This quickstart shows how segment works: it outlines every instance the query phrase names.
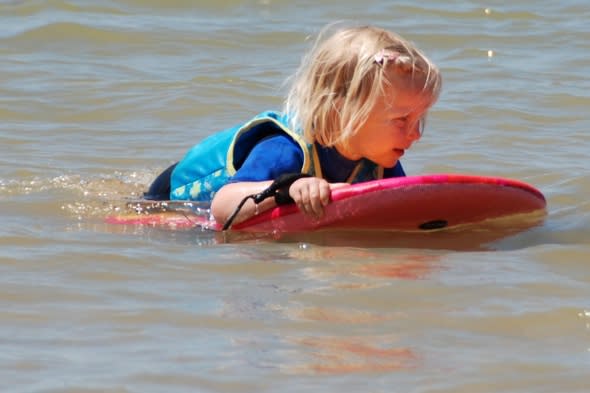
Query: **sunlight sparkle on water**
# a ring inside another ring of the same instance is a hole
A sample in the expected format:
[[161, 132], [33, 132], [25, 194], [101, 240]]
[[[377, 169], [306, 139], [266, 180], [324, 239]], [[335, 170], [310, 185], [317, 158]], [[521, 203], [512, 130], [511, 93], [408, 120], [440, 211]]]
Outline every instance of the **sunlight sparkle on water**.
[[[586, 330], [587, 328], [590, 332], [590, 311], [586, 310], [585, 310], [582, 312], [578, 313], [578, 316], [582, 318], [587, 318], [587, 320], [585, 324]], [[590, 347], [589, 348], [588, 346], [587, 351], [590, 352]]]

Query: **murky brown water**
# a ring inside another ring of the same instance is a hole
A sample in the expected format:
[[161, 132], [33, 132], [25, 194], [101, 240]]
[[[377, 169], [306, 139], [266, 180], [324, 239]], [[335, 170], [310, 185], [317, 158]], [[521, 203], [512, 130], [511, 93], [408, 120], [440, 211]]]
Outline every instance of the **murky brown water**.
[[[163, 392], [201, 391], [430, 392], [584, 392], [590, 390], [590, 225], [588, 137], [590, 8], [586, 1], [447, 2], [259, 1], [12, 1], [0, 1], [0, 283], [0, 388], [13, 392], [61, 391]], [[259, 111], [281, 106], [281, 81], [295, 69], [308, 37], [326, 23], [343, 19], [375, 23], [398, 31], [415, 41], [441, 66], [445, 79], [444, 92], [430, 117], [425, 136], [403, 160], [408, 173], [457, 172], [518, 178], [538, 186], [547, 196], [549, 213], [543, 226], [478, 247], [455, 247], [457, 238], [364, 239], [357, 235], [342, 239], [232, 239], [226, 244], [215, 233], [106, 225], [102, 220], [127, 198], [139, 195], [159, 171], [182, 156], [190, 145], [215, 130], [240, 122]]]

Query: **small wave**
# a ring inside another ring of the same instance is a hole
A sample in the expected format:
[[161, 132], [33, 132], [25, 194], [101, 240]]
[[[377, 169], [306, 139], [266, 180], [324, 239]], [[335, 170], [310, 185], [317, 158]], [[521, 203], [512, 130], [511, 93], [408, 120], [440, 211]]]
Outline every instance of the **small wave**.
[[0, 3], [0, 9], [4, 15], [23, 16], [29, 16], [38, 14], [50, 10], [53, 12], [58, 11], [66, 11], [71, 13], [94, 12], [104, 14], [122, 14], [121, 10], [111, 7], [99, 5], [87, 4], [82, 5], [74, 4], [70, 1], [56, 0], [33, 2], [21, 0], [6, 0], [1, 2]]
[[[196, 2], [193, 0], [171, 0], [167, 1], [157, 0], [125, 0], [120, 2], [121, 3], [133, 8], [139, 8], [139, 7], [151, 10], [155, 9], [166, 10], [193, 10], [197, 9], [216, 10], [220, 10], [235, 9], [236, 7], [243, 6], [244, 4], [243, 0], [231, 0], [217, 1], [203, 0]], [[254, 5], [261, 6], [269, 6], [271, 2], [275, 3], [278, 1], [264, 0], [257, 0]], [[288, 2], [286, 0], [282, 0], [283, 4]]]
[[7, 198], [19, 200], [26, 200], [35, 195], [44, 195], [45, 199], [49, 199], [58, 201], [62, 209], [70, 215], [75, 216], [81, 219], [106, 215], [124, 207], [129, 199], [137, 199], [142, 195], [153, 175], [149, 173], [142, 173], [132, 172], [130, 173], [115, 173], [108, 176], [86, 179], [79, 175], [62, 175], [51, 178], [42, 178], [36, 177], [28, 179], [10, 180], [0, 179], [0, 198]]
[[493, 8], [468, 6], [450, 7], [444, 3], [440, 7], [436, 7], [431, 4], [423, 7], [411, 5], [395, 5], [396, 13], [401, 14], [415, 15], [434, 16], [437, 18], [468, 20], [478, 20], [488, 18], [499, 20], [532, 20], [541, 18], [538, 14], [531, 10], [521, 11], [515, 11], [505, 10], [499, 11]]
[[112, 29], [95, 27], [84, 24], [71, 22], [56, 22], [38, 26], [32, 27], [4, 40], [9, 44], [18, 44], [19, 46], [32, 45], [45, 45], [47, 44], [64, 46], [73, 43], [84, 43], [90, 45], [102, 45], [112, 43], [117, 43], [117, 45], [141, 45], [154, 43], [149, 36], [142, 32], [138, 32], [120, 29], [116, 30]]

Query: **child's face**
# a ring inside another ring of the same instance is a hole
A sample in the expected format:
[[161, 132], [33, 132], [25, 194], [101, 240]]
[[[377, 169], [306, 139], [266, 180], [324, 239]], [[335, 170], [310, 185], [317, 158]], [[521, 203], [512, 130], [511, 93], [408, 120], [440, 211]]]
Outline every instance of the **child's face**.
[[350, 139], [345, 156], [350, 159], [366, 158], [385, 168], [392, 168], [404, 154], [420, 136], [420, 121], [425, 115], [432, 102], [430, 96], [407, 84], [398, 81], [385, 88], [385, 94], [377, 100], [366, 121]]

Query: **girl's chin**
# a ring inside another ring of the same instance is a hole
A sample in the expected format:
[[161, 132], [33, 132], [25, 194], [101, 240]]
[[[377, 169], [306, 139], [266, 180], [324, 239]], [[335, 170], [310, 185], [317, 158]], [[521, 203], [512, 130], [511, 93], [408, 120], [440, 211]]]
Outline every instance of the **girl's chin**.
[[387, 158], [389, 159], [384, 159], [377, 161], [372, 161], [384, 168], [392, 168], [397, 164], [398, 160], [397, 158], [395, 159], [391, 159]]
[[389, 154], [385, 156], [381, 156], [379, 160], [375, 160], [374, 162], [385, 168], [391, 168], [395, 166], [400, 158], [404, 155], [404, 150], [402, 149], [393, 149], [392, 152], [394, 154]]

